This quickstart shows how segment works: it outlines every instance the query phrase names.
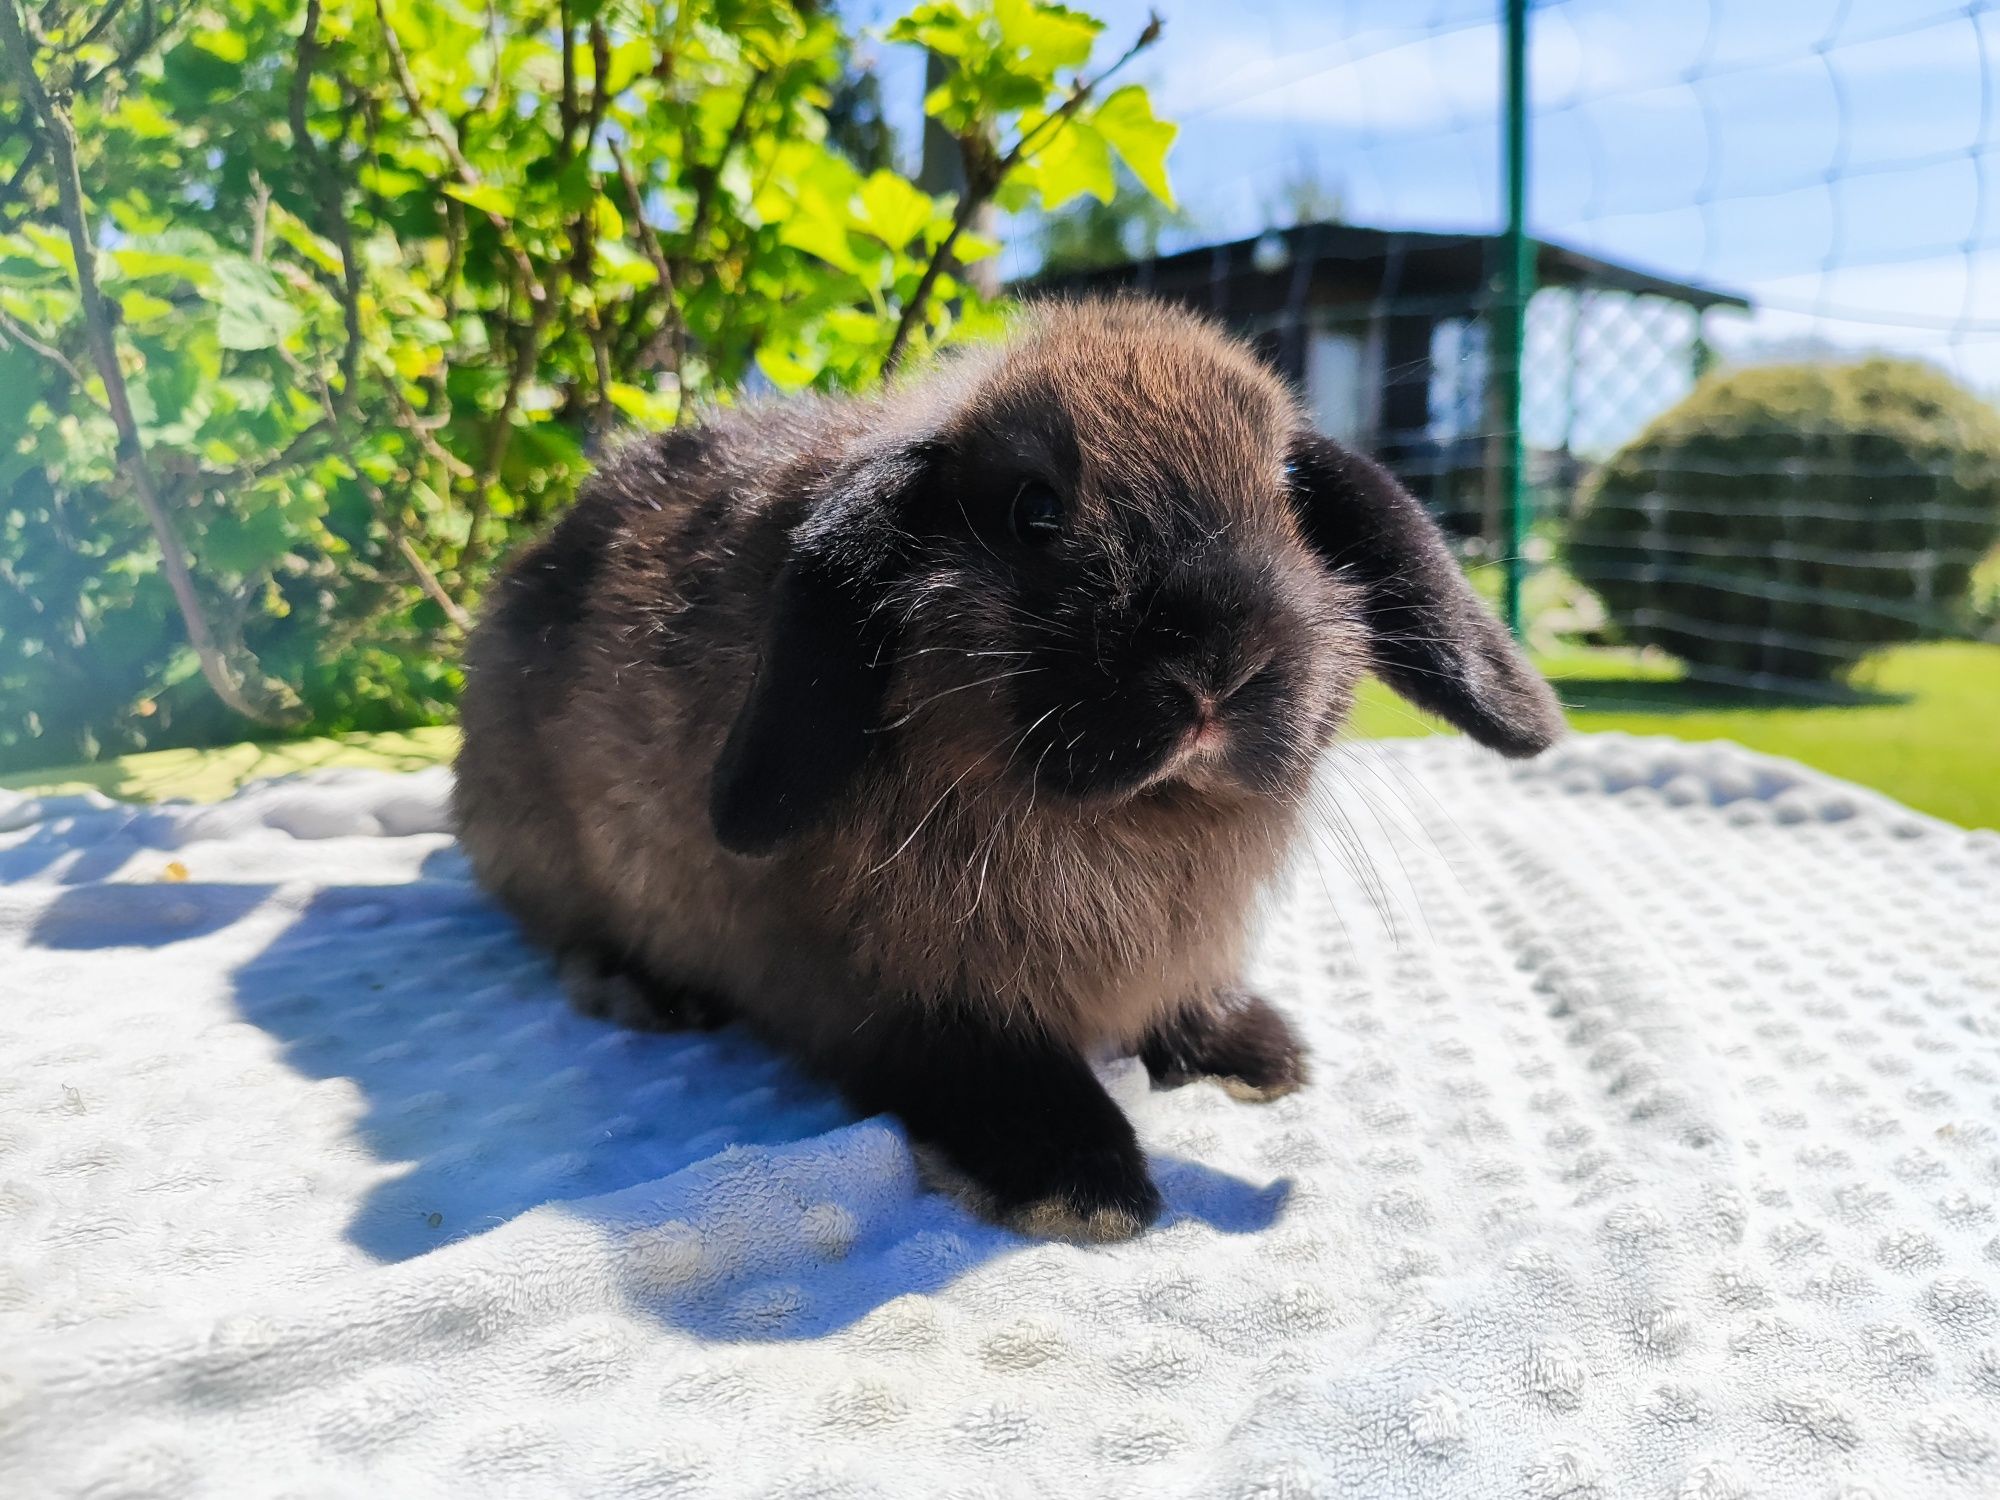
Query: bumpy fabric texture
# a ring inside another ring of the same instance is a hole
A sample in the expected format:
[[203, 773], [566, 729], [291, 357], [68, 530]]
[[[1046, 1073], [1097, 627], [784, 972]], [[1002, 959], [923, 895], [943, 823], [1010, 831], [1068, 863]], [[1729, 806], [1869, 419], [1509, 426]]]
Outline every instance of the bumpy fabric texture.
[[1034, 1243], [982, 1225], [921, 1187], [899, 1130], [864, 1120], [743, 1034], [640, 1036], [570, 1012], [543, 958], [474, 889], [447, 833], [444, 774], [332, 774], [256, 787], [212, 809], [0, 798], [0, 1491], [12, 1495], [1278, 1496], [1929, 1497], [2000, 1492], [2000, 838], [1951, 830], [1852, 788], [1726, 747], [1599, 738], [1514, 767], [1449, 741], [1349, 748], [1328, 766], [1316, 836], [1272, 902], [1256, 978], [1310, 1039], [1317, 1073], [1305, 1092], [1259, 1108], [1206, 1083], [1154, 1094], [1131, 1062], [1107, 1070], [1151, 1151], [1169, 1208], [1158, 1230], [1111, 1248]]

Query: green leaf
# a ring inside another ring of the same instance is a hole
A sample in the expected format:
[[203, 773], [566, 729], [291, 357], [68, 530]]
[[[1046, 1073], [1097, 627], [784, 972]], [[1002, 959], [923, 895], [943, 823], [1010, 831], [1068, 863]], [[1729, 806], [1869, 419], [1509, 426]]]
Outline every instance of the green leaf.
[[358, 183], [367, 191], [392, 201], [409, 195], [420, 190], [429, 191], [431, 187], [430, 179], [420, 173], [375, 163], [363, 163], [357, 174]]
[[658, 49], [650, 37], [638, 37], [619, 42], [611, 49], [608, 74], [608, 93], [613, 96], [622, 92], [642, 75], [651, 71], [658, 58]]
[[163, 278], [187, 282], [199, 288], [209, 286], [215, 278], [215, 267], [210, 260], [194, 255], [163, 251], [134, 246], [109, 251], [109, 258], [119, 275], [132, 280]]
[[1050, 212], [1086, 193], [1107, 204], [1113, 197], [1117, 186], [1108, 141], [1084, 118], [1074, 117], [1056, 129], [1032, 157], [1033, 179], [1041, 192], [1041, 208]]
[[823, 366], [823, 360], [815, 360], [805, 351], [786, 351], [767, 344], [760, 347], [756, 354], [756, 362], [760, 370], [782, 391], [796, 391], [810, 385]]
[[277, 560], [290, 548], [289, 527], [283, 510], [267, 500], [253, 507], [238, 497], [233, 503], [217, 512], [208, 522], [198, 548], [202, 560], [212, 566], [240, 575], [248, 574]]
[[277, 346], [301, 324], [301, 313], [283, 297], [281, 285], [268, 269], [239, 256], [220, 259], [214, 267], [214, 286], [210, 296], [218, 309], [217, 335], [224, 349], [253, 350]]
[[513, 190], [488, 183], [471, 184], [445, 183], [442, 189], [447, 195], [489, 214], [511, 220], [518, 214], [519, 206], [517, 194]]
[[1057, 70], [1078, 68], [1087, 60], [1104, 22], [1059, 4], [1042, 3], [1038, 0], [996, 0], [995, 11], [1003, 43], [1033, 69], [1051, 75]]
[[172, 315], [176, 310], [173, 303], [138, 289], [130, 289], [118, 293], [116, 298], [124, 323], [129, 326], [146, 323]]
[[67, 235], [37, 223], [31, 219], [22, 225], [20, 232], [46, 262], [59, 266], [73, 277], [77, 268], [72, 245]]
[[219, 27], [213, 27], [195, 32], [190, 39], [192, 45], [227, 63], [240, 64], [248, 57], [248, 42], [241, 32]]
[[861, 267], [847, 230], [839, 225], [801, 213], [785, 221], [780, 227], [780, 242], [810, 254], [840, 269], [860, 275]]
[[1178, 133], [1178, 125], [1157, 119], [1146, 91], [1138, 85], [1128, 85], [1111, 94], [1091, 114], [1091, 123], [1151, 194], [1170, 208], [1176, 204], [1166, 167], [1166, 156]]
[[167, 139], [176, 133], [177, 125], [167, 117], [154, 100], [143, 95], [132, 95], [120, 101], [112, 116], [118, 126], [143, 140]]
[[931, 3], [919, 6], [893, 24], [886, 33], [888, 41], [921, 46], [946, 57], [964, 58], [978, 46], [977, 22], [958, 4], [950, 0], [935, 0]]
[[215, 97], [233, 93], [241, 87], [244, 71], [239, 61], [226, 58], [202, 44], [203, 33], [172, 48], [161, 59], [163, 89], [180, 114], [187, 118], [206, 108]]
[[340, 261], [337, 249], [332, 243], [312, 230], [296, 217], [274, 203], [270, 208], [268, 221], [271, 232], [312, 264], [331, 275], [340, 272]]
[[636, 385], [614, 381], [607, 386], [606, 393], [610, 401], [621, 413], [637, 422], [654, 426], [671, 426], [676, 418], [679, 402], [673, 393], [661, 393]]
[[597, 236], [602, 240], [613, 241], [621, 239], [626, 231], [623, 217], [608, 197], [597, 196], [592, 203], [592, 212]]
[[962, 231], [953, 244], [952, 258], [964, 266], [999, 254], [1002, 247], [998, 242], [969, 231]]
[[639, 254], [620, 241], [600, 237], [595, 245], [599, 279], [608, 285], [641, 288], [656, 284], [659, 279], [658, 270], [651, 260]]
[[13, 399], [0, 402], [0, 455], [10, 454], [29, 423], [29, 415], [47, 379], [47, 373], [37, 362], [37, 357], [24, 346], [0, 336], [0, 386], [13, 394]]
[[931, 198], [900, 176], [886, 170], [878, 170], [870, 175], [862, 185], [859, 196], [862, 209], [857, 220], [867, 231], [896, 251], [902, 252], [924, 231], [934, 217], [935, 205]]

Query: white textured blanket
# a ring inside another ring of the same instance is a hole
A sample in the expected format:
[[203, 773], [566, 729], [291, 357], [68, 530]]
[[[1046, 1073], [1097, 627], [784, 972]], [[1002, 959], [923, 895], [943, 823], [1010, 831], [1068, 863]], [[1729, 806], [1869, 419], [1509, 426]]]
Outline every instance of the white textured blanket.
[[569, 1013], [544, 962], [474, 890], [444, 828], [445, 775], [337, 774], [257, 787], [216, 808], [0, 798], [0, 1483], [5, 1495], [512, 1494], [799, 1496], [1932, 1496], [2000, 1493], [2000, 840], [1954, 831], [1812, 774], [1725, 748], [1603, 738], [1512, 768], [1448, 741], [1355, 748], [1329, 767], [1330, 822], [1274, 905], [1258, 976], [1314, 1047], [1317, 1081], [1274, 1106], [1241, 1105], [1210, 1084], [1150, 1095], [1134, 1066], [1113, 1080], [1154, 1156], [1169, 1212], [1157, 1232], [1109, 1249], [1032, 1243], [984, 1226], [920, 1189], [898, 1130], [865, 1122], [744, 1035], [641, 1037]]

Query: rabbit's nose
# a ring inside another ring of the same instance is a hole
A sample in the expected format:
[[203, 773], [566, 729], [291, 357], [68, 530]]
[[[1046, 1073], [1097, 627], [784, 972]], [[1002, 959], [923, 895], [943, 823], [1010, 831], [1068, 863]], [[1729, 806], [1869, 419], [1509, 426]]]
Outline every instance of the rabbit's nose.
[[1245, 651], [1229, 643], [1204, 652], [1192, 660], [1170, 665], [1166, 673], [1191, 699], [1197, 719], [1218, 717], [1237, 694], [1269, 665], [1272, 657], [1268, 650]]
[[1218, 695], [1220, 702], [1227, 703], [1271, 664], [1274, 654], [1270, 649], [1233, 652], [1231, 666], [1226, 676], [1221, 679]]
[[1259, 651], [1259, 623], [1268, 614], [1269, 602], [1255, 574], [1232, 559], [1185, 567], [1165, 582], [1147, 599], [1138, 638], [1154, 669], [1189, 691], [1223, 703], [1261, 670], [1268, 655]]

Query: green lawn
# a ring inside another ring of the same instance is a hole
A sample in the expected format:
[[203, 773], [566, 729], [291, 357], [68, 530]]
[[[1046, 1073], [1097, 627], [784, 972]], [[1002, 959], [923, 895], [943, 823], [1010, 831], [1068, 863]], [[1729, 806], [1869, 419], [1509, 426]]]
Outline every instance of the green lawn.
[[[1692, 740], [1729, 739], [1755, 750], [1791, 758], [1887, 793], [1908, 805], [1966, 827], [2000, 828], [2000, 645], [1935, 643], [1888, 650], [1871, 659], [1855, 674], [1853, 702], [1808, 704], [1684, 683], [1674, 665], [1628, 652], [1583, 652], [1547, 657], [1541, 663], [1554, 680], [1577, 730], [1669, 735]], [[1372, 682], [1357, 713], [1357, 726], [1364, 734], [1399, 737], [1434, 732], [1435, 726]]]
[[440, 727], [393, 733], [352, 735], [281, 742], [247, 742], [209, 749], [177, 749], [138, 754], [97, 762], [0, 776], [0, 789], [61, 793], [94, 789], [117, 798], [144, 802], [180, 798], [206, 802], [224, 798], [248, 780], [328, 767], [370, 767], [397, 770], [417, 769], [449, 759], [457, 745], [457, 730]]
[[[1750, 748], [1795, 759], [1888, 793], [1909, 805], [1965, 826], [2000, 828], [2000, 646], [1948, 643], [1901, 648], [1878, 655], [1857, 675], [1854, 702], [1804, 706], [1722, 692], [1681, 681], [1671, 665], [1628, 652], [1574, 653], [1544, 659], [1577, 728], [1736, 741]], [[95, 789], [134, 800], [221, 798], [248, 779], [325, 766], [412, 768], [448, 759], [456, 742], [455, 730], [434, 727], [405, 733], [156, 752], [87, 765], [0, 777], [0, 788], [47, 790]], [[1438, 732], [1435, 725], [1371, 682], [1357, 711], [1357, 729], [1370, 736], [1408, 736]]]

